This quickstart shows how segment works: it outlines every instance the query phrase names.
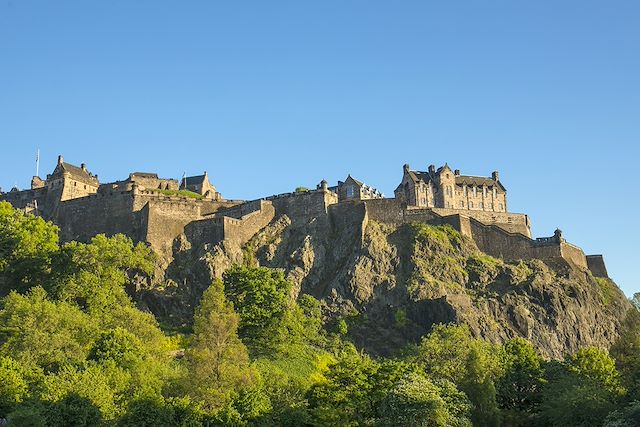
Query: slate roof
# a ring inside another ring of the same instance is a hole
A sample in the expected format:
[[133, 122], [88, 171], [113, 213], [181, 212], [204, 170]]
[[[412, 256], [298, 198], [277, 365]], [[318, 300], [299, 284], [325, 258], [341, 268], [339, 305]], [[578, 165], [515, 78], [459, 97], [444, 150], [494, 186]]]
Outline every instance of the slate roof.
[[492, 178], [471, 176], [464, 176], [460, 175], [455, 177], [456, 184], [461, 185], [465, 185], [486, 186], [490, 187], [491, 186], [495, 186], [504, 191], [505, 189], [503, 185], [498, 181], [493, 180]]
[[[459, 175], [455, 176], [456, 185], [462, 185], [489, 186], [487, 187], [495, 186], [502, 191], [506, 191], [505, 187], [503, 186], [501, 182], [488, 177], [468, 176]], [[442, 168], [440, 168], [436, 174], [432, 175], [428, 172], [422, 171], [415, 171], [409, 170], [408, 173], [412, 180], [415, 182], [423, 181], [425, 184], [435, 180], [435, 175], [439, 173]]]
[[97, 178], [89, 173], [88, 171], [84, 170], [80, 167], [64, 162], [60, 163], [62, 164], [57, 165], [54, 171], [54, 175], [61, 174], [66, 171], [73, 175], [77, 178], [82, 179], [89, 181], [97, 181]]
[[202, 174], [204, 175], [200, 175], [187, 177], [184, 180], [187, 186], [191, 185], [195, 185], [204, 183], [206, 175]]

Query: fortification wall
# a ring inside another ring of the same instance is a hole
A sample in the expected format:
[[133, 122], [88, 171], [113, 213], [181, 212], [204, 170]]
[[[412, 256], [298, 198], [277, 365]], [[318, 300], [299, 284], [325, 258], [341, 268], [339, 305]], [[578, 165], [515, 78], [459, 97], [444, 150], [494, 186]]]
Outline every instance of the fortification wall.
[[199, 244], [211, 243], [214, 244], [221, 242], [224, 238], [224, 218], [210, 218], [191, 222], [185, 226], [184, 231], [188, 241], [192, 243]]
[[223, 230], [224, 239], [234, 242], [241, 245], [247, 242], [259, 231], [268, 225], [272, 221], [275, 216], [276, 212], [275, 208], [271, 202], [260, 200], [257, 209], [245, 215], [238, 219], [229, 217], [222, 218], [223, 222]]
[[[433, 211], [441, 216], [456, 215], [468, 216], [486, 224], [492, 224], [497, 225], [509, 232], [522, 234], [528, 237], [531, 237], [529, 218], [526, 214], [499, 212], [469, 210], [465, 210], [438, 208], [432, 208]], [[416, 208], [408, 208], [409, 213]]]
[[329, 216], [333, 232], [341, 232], [345, 230], [356, 230], [359, 236], [360, 243], [363, 243], [365, 231], [369, 220], [369, 218], [366, 204], [360, 201], [348, 201], [329, 206]]
[[588, 267], [587, 259], [582, 249], [563, 240], [560, 244], [561, 254], [564, 259], [572, 263], [577, 266], [582, 268], [586, 270]]
[[48, 190], [45, 186], [37, 189], [32, 189], [21, 191], [16, 191], [0, 194], [0, 201], [4, 200], [10, 203], [15, 209], [26, 209], [32, 207], [35, 201], [41, 210], [45, 207]]
[[144, 231], [140, 215], [133, 210], [133, 198], [131, 192], [116, 192], [112, 194], [96, 194], [59, 203], [54, 221], [60, 228], [60, 237], [62, 241], [76, 240], [81, 241], [88, 241], [97, 234], [105, 234], [109, 236], [119, 233], [124, 233], [136, 241], [144, 241]]
[[[238, 206], [230, 212], [226, 210], [204, 219], [191, 222], [185, 226], [184, 231], [187, 238], [190, 242], [197, 244], [204, 244], [208, 243], [215, 244], [225, 240], [241, 245], [247, 242], [259, 231], [270, 223], [275, 216], [275, 209], [270, 201], [259, 200], [258, 201], [250, 202], [243, 207]], [[226, 214], [239, 215], [240, 212], [247, 212], [246, 214], [237, 218], [229, 216]]]
[[493, 256], [508, 260], [526, 259], [537, 258], [543, 259], [552, 258], [561, 258], [562, 256], [559, 244], [552, 242], [546, 242], [542, 244], [538, 244], [533, 240], [519, 233], [510, 233], [497, 226], [491, 225], [487, 225], [472, 218], [470, 220], [470, 226], [473, 239], [480, 250]]
[[392, 224], [402, 224], [406, 222], [402, 203], [397, 199], [389, 199], [373, 199], [364, 201], [368, 218], [375, 221]]
[[602, 255], [589, 255], [586, 257], [588, 268], [596, 278], [597, 277], [609, 278], [607, 269], [606, 268], [604, 260]]
[[157, 252], [164, 256], [169, 257], [172, 253], [174, 239], [183, 233], [186, 225], [194, 221], [201, 219], [199, 204], [180, 198], [173, 200], [162, 199], [153, 197], [149, 198], [144, 195], [135, 197], [134, 209], [139, 210], [147, 206], [148, 217], [146, 218], [147, 226], [145, 239], [152, 247]]
[[[232, 218], [240, 219], [244, 216], [256, 211], [260, 211], [264, 205], [264, 200], [259, 199], [257, 200], [251, 201], [239, 204], [232, 204], [228, 206], [222, 206], [212, 214], [216, 217], [222, 217], [224, 216]], [[273, 204], [270, 202], [268, 203], [271, 205]]]
[[330, 191], [322, 190], [312, 190], [312, 191], [297, 193], [288, 193], [267, 198], [267, 200], [271, 201], [278, 215], [286, 214], [294, 221], [326, 216], [328, 210], [328, 206], [338, 203], [338, 198], [337, 194]]

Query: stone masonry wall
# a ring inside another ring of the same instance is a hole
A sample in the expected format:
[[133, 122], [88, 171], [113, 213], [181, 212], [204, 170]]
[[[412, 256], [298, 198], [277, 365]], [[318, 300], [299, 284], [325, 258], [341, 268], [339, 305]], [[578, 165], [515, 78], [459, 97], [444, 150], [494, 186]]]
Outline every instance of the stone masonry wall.
[[604, 260], [602, 255], [590, 255], [586, 257], [589, 270], [593, 273], [594, 276], [598, 277], [609, 278], [608, 273], [605, 265]]
[[482, 222], [486, 224], [495, 224], [508, 231], [514, 233], [519, 233], [531, 238], [530, 225], [528, 215], [515, 213], [498, 212], [467, 210], [433, 208], [433, 211], [443, 216], [458, 214], [464, 215]]
[[54, 222], [60, 227], [60, 237], [62, 241], [76, 240], [87, 242], [95, 235], [104, 233], [109, 236], [119, 233], [125, 234], [137, 241], [144, 240], [144, 231], [142, 227], [142, 218], [133, 208], [133, 198], [131, 192], [116, 192], [112, 194], [96, 194], [81, 198], [65, 201], [59, 204]]
[[560, 245], [562, 257], [566, 260], [571, 262], [575, 265], [584, 269], [588, 268], [587, 258], [581, 248], [578, 247], [567, 242], [563, 241]]
[[330, 191], [322, 190], [311, 190], [313, 191], [298, 193], [289, 193], [268, 198], [273, 204], [278, 215], [287, 214], [293, 221], [302, 220], [306, 220], [316, 217], [326, 217], [329, 206], [338, 202], [338, 195]]

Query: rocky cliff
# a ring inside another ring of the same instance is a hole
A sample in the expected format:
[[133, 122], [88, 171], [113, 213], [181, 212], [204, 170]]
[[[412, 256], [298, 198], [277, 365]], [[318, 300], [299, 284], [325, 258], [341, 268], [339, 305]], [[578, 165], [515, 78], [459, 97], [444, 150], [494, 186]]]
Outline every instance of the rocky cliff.
[[215, 277], [219, 277], [231, 264], [245, 262], [283, 269], [294, 286], [294, 297], [304, 292], [324, 301], [328, 319], [346, 318], [349, 327], [349, 334], [357, 345], [374, 354], [390, 354], [410, 343], [418, 342], [434, 323], [445, 322], [467, 323], [474, 334], [498, 343], [515, 336], [529, 338], [546, 357], [560, 357], [586, 345], [607, 347], [616, 336], [619, 324], [630, 304], [614, 283], [607, 279], [595, 278], [586, 270], [568, 264], [550, 265], [539, 260], [505, 262], [480, 252], [474, 243], [448, 226], [432, 226], [421, 223], [392, 225], [366, 220], [366, 213], [360, 204], [337, 207], [331, 215], [297, 216], [279, 215], [242, 247], [229, 241], [214, 245], [206, 242], [191, 241], [184, 235], [174, 241], [174, 259], [165, 272], [163, 284], [141, 293], [139, 299], [161, 318], [174, 323], [186, 323], [201, 293]]

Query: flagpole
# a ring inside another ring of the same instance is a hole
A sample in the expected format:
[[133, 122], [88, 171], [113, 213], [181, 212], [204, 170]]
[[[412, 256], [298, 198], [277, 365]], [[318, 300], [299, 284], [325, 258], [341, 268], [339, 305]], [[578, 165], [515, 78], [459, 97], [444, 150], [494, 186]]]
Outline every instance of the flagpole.
[[40, 155], [40, 151], [41, 150], [37, 149], [36, 162], [36, 176], [40, 177], [39, 176], [39, 165]]

